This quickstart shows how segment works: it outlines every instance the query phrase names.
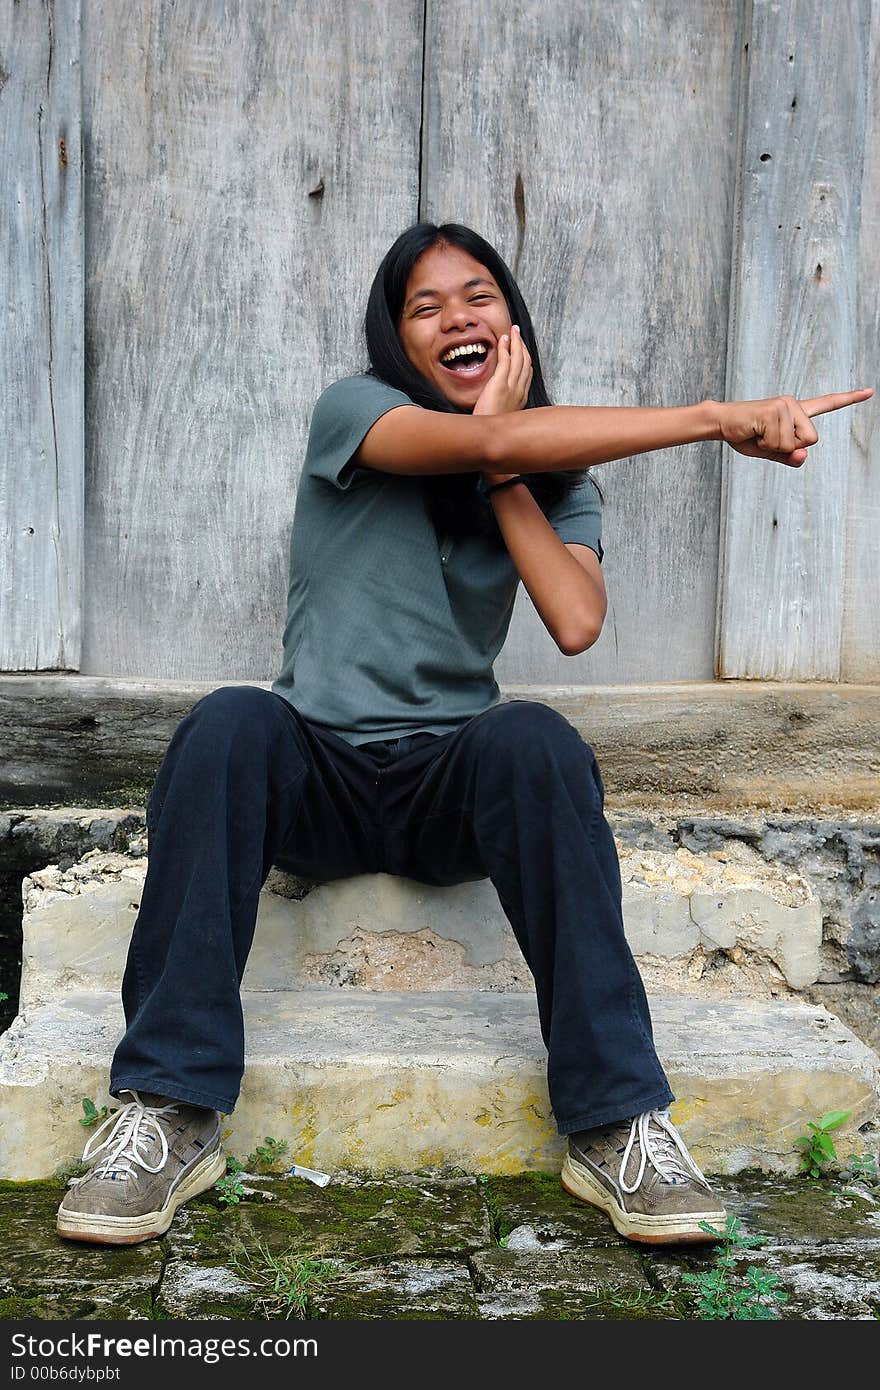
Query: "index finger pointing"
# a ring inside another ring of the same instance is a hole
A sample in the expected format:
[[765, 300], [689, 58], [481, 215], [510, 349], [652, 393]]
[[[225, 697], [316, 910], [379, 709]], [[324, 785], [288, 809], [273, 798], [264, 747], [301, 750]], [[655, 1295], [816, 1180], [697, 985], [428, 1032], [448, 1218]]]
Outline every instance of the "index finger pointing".
[[811, 417], [816, 415], [830, 412], [865, 400], [873, 395], [873, 388], [864, 388], [854, 391], [828, 394], [802, 401], [800, 403], [805, 413]]

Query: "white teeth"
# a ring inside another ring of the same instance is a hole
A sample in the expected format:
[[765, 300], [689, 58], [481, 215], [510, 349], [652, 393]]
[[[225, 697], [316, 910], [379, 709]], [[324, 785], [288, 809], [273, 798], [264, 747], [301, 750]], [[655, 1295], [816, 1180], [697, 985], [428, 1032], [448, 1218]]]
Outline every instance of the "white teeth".
[[487, 350], [484, 344], [478, 343], [473, 343], [454, 348], [441, 356], [441, 363], [449, 362], [460, 356], [466, 356], [481, 353], [485, 354]]

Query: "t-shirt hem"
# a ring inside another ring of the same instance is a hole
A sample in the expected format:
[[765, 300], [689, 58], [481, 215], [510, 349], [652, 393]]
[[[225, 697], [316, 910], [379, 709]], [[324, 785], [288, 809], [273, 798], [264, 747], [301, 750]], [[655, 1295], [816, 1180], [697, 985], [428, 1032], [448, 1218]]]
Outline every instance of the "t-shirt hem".
[[480, 709], [451, 721], [391, 726], [369, 730], [355, 730], [329, 725], [306, 713], [296, 702], [295, 693], [277, 682], [272, 685], [271, 690], [295, 709], [311, 726], [328, 733], [354, 746], [366, 743], [401, 739], [417, 734], [427, 733], [440, 737], [457, 732], [474, 718], [492, 708], [500, 702], [500, 697]]
[[426, 733], [441, 737], [456, 732], [465, 726], [473, 716], [469, 716], [453, 724], [429, 724], [416, 726], [396, 727], [365, 732], [344, 730], [321, 725], [320, 728], [327, 728], [338, 737], [355, 746], [377, 741], [387, 741], [404, 738], [417, 734]]

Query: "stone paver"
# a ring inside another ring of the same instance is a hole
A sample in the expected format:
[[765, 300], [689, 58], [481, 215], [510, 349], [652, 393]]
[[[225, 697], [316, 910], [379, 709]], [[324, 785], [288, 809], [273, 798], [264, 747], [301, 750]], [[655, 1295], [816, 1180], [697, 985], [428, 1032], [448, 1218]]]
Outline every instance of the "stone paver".
[[560, 1249], [518, 1249], [502, 1248], [479, 1252], [471, 1262], [481, 1316], [487, 1320], [562, 1317], [579, 1318], [631, 1316], [636, 1318], [657, 1316], [659, 1299], [648, 1280], [636, 1249], [614, 1245], [607, 1247], [575, 1247]]
[[64, 1190], [64, 1184], [0, 1184], [0, 1319], [37, 1317], [55, 1319], [127, 1319], [151, 1317], [153, 1292], [161, 1281], [164, 1253], [159, 1241], [118, 1248], [78, 1245], [60, 1240], [54, 1231], [55, 1213]]
[[[285, 1316], [285, 1289], [291, 1290], [291, 1306], [309, 1318], [503, 1320], [696, 1319], [695, 1303], [682, 1275], [712, 1268], [714, 1247], [682, 1247], [660, 1251], [621, 1240], [603, 1215], [574, 1199], [544, 1173], [485, 1178], [427, 1171], [378, 1180], [353, 1173], [338, 1174], [326, 1188], [283, 1177], [242, 1178], [247, 1191], [239, 1205], [224, 1206], [216, 1189], [181, 1209], [165, 1239], [119, 1250], [61, 1241], [54, 1233], [54, 1210], [63, 1191], [62, 1183], [0, 1184], [0, 1319], [277, 1319]], [[782, 1319], [872, 1320], [880, 1316], [880, 1191], [865, 1184], [773, 1178], [751, 1172], [725, 1181], [723, 1197], [747, 1234], [766, 1237], [766, 1245], [740, 1253], [732, 1278], [741, 1282], [750, 1263], [775, 1274], [789, 1297], [781, 1309]], [[279, 1295], [273, 1287], [278, 1269], [289, 1276]]]

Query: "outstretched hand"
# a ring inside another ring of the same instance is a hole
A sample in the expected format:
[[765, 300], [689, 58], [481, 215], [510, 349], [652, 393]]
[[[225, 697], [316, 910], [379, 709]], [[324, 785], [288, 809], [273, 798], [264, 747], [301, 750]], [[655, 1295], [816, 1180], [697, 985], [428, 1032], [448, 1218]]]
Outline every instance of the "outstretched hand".
[[741, 454], [800, 467], [806, 459], [808, 448], [818, 442], [818, 433], [812, 423], [813, 417], [864, 401], [873, 396], [873, 387], [859, 390], [829, 394], [800, 401], [790, 395], [755, 401], [717, 403], [720, 438]]

